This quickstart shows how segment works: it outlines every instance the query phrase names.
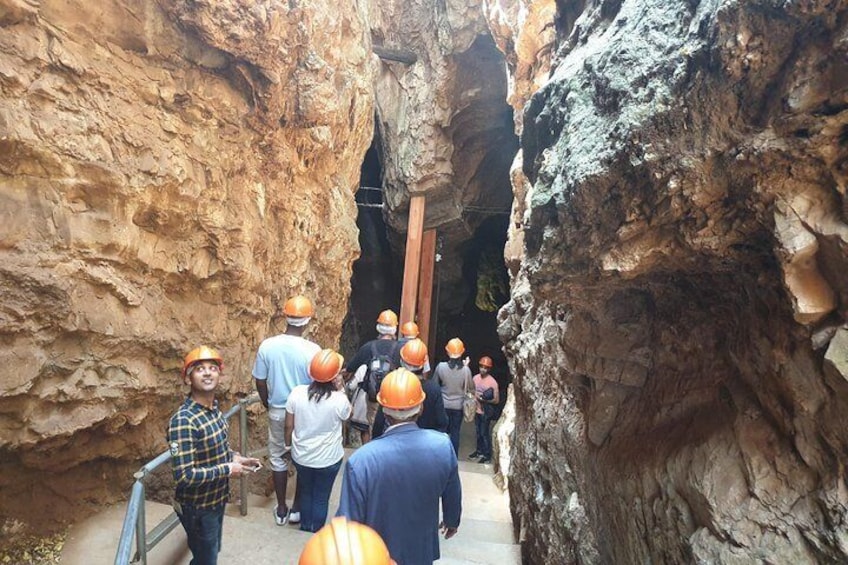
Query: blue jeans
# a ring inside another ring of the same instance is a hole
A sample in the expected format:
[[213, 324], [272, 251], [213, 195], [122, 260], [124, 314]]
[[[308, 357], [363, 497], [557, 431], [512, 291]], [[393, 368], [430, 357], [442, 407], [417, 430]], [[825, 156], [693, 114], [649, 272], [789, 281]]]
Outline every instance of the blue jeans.
[[181, 512], [177, 514], [181, 523], [187, 534], [189, 547], [193, 557], [189, 565], [216, 565], [218, 556], [221, 546], [223, 521], [225, 504], [222, 503], [214, 507], [204, 508], [197, 508], [189, 504], [181, 504]]
[[337, 463], [323, 468], [314, 468], [301, 465], [295, 462], [298, 475], [297, 479], [300, 492], [300, 512], [301, 516], [300, 529], [304, 531], [316, 532], [325, 524], [328, 512], [329, 498], [335, 478], [342, 464], [341, 458]]
[[485, 414], [475, 414], [476, 446], [476, 451], [482, 456], [488, 459], [492, 458], [492, 445], [491, 434], [489, 429], [490, 421]]
[[463, 409], [449, 409], [445, 408], [448, 420], [448, 427], [447, 431], [454, 449], [456, 455], [459, 456], [460, 431], [463, 420]]

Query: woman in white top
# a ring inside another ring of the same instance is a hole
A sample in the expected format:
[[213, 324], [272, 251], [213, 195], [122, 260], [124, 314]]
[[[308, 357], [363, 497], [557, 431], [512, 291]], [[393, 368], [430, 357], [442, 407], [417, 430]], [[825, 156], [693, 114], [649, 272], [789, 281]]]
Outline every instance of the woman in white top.
[[309, 373], [313, 383], [295, 387], [289, 395], [286, 407], [285, 437], [298, 473], [298, 488], [300, 492], [301, 512], [300, 530], [316, 532], [323, 526], [326, 520], [331, 489], [343, 459], [342, 423], [351, 416], [351, 405], [342, 389], [342, 381], [338, 377], [343, 364], [343, 357], [331, 349], [324, 349], [315, 355], [310, 364]]

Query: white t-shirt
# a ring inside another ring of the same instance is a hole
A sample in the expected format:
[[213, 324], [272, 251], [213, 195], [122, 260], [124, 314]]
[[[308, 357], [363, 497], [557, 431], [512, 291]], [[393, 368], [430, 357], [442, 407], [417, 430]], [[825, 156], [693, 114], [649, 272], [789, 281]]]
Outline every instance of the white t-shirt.
[[301, 385], [294, 388], [289, 395], [286, 407], [287, 412], [294, 415], [294, 428], [292, 438], [292, 457], [295, 462], [301, 465], [314, 468], [328, 467], [341, 459], [344, 453], [343, 447], [342, 424], [351, 414], [351, 406], [344, 392], [336, 391], [317, 402], [308, 398], [308, 385]]

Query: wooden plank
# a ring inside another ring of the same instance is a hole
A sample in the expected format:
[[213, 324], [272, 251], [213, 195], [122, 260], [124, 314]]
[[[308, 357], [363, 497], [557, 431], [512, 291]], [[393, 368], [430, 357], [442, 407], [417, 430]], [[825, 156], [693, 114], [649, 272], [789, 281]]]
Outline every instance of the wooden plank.
[[409, 211], [409, 215], [404, 268], [400, 315], [400, 323], [414, 320], [416, 310], [422, 239], [425, 208], [425, 197], [421, 195], [411, 196]]
[[418, 291], [417, 323], [419, 327], [419, 335], [430, 350], [430, 324], [435, 266], [436, 238], [438, 232], [434, 229], [424, 231], [422, 241], [420, 276]]

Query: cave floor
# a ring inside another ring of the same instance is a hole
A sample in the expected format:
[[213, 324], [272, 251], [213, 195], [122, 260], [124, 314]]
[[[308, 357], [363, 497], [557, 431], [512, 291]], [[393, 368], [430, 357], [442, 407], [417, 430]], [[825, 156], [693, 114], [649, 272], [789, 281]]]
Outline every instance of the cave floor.
[[[517, 564], [521, 562], [519, 545], [513, 543], [513, 534], [508, 495], [497, 488], [492, 480], [492, 465], [469, 462], [465, 459], [474, 447], [474, 424], [463, 423], [461, 440], [460, 474], [463, 490], [463, 518], [458, 534], [450, 540], [441, 539], [441, 564]], [[276, 527], [271, 516], [274, 498], [250, 494], [248, 516], [240, 516], [237, 503], [228, 506], [224, 524], [224, 539], [219, 561], [223, 563], [248, 563], [255, 565], [297, 563], [301, 550], [311, 534], [299, 531], [295, 526]], [[70, 565], [107, 564], [114, 562], [126, 504], [117, 504], [72, 527], [62, 552], [62, 563]], [[153, 565], [189, 564], [190, 558], [183, 530], [178, 526], [148, 554], [148, 564]], [[148, 530], [172, 512], [171, 506], [148, 501], [145, 506]], [[331, 513], [338, 506], [342, 472], [335, 481], [330, 501]]]

